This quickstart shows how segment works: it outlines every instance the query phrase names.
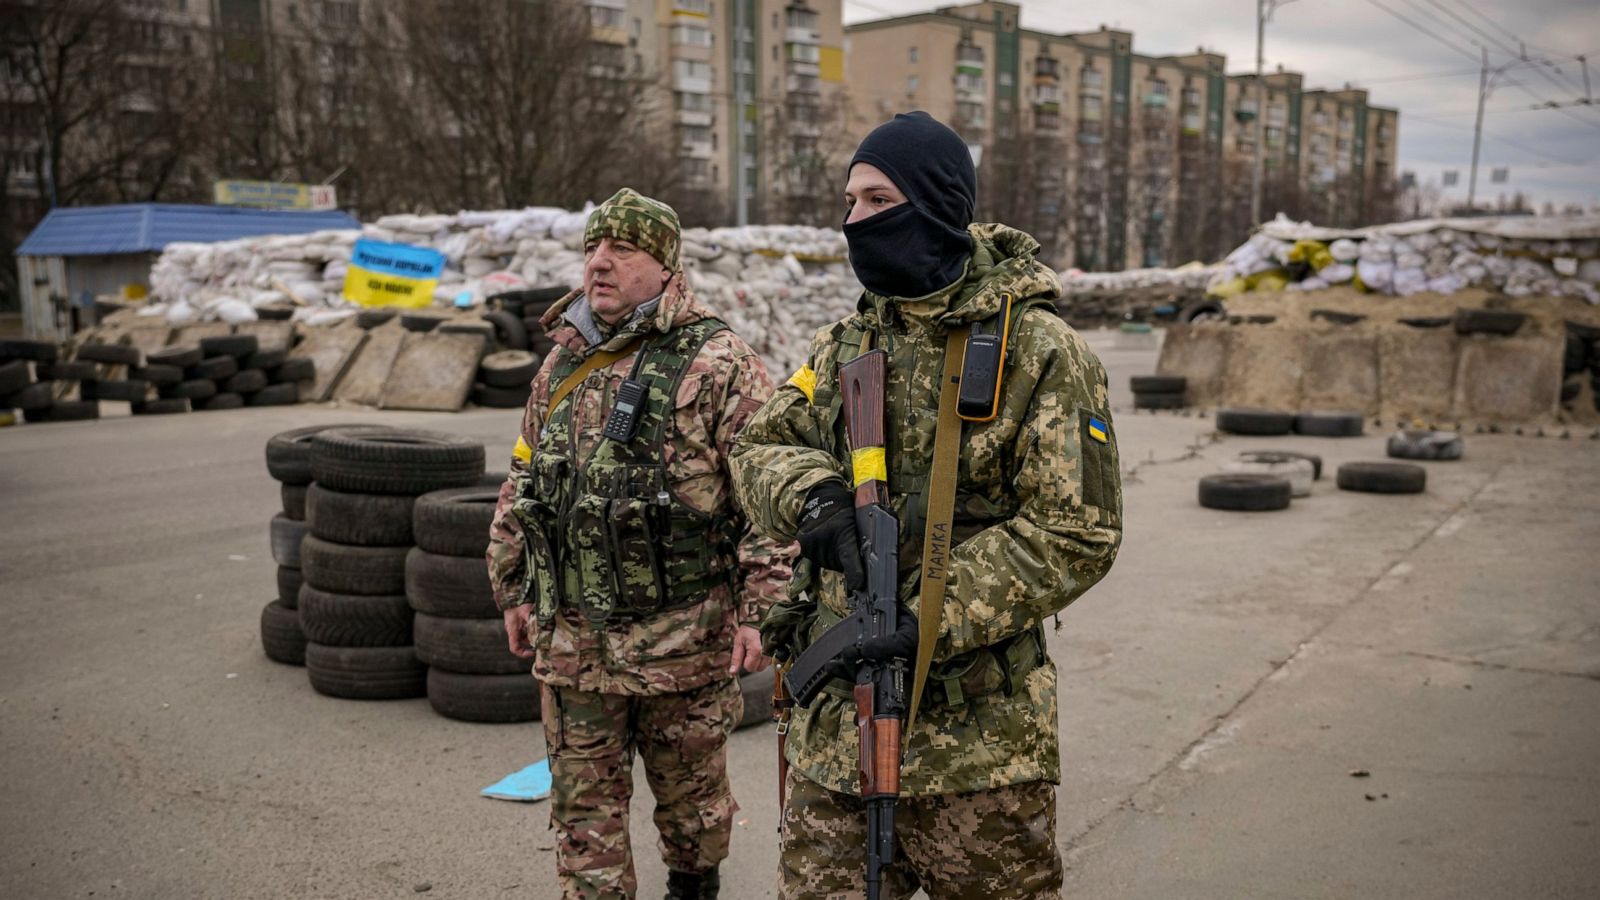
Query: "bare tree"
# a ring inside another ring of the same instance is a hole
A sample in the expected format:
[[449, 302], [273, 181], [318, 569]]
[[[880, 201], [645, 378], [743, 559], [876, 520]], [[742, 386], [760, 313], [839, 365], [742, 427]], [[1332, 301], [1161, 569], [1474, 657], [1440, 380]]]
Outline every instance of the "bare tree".
[[848, 100], [842, 89], [829, 97], [793, 94], [781, 102], [771, 103], [766, 111], [765, 146], [770, 162], [770, 188], [765, 199], [764, 217], [767, 221], [837, 228], [843, 217], [841, 199], [845, 171], [854, 147], [848, 125]]

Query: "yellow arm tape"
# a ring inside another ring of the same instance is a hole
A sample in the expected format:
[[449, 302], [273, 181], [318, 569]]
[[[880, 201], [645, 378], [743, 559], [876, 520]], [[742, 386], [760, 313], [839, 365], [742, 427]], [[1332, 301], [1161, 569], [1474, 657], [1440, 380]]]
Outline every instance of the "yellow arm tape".
[[857, 449], [852, 452], [852, 469], [854, 477], [854, 486], [859, 487], [869, 481], [877, 480], [887, 482], [886, 459], [885, 449], [881, 446]]
[[525, 464], [531, 463], [531, 447], [520, 434], [513, 450], [513, 457]]
[[815, 371], [805, 364], [788, 379], [787, 384], [796, 387], [805, 395], [809, 403], [814, 403], [814, 394], [817, 378]]

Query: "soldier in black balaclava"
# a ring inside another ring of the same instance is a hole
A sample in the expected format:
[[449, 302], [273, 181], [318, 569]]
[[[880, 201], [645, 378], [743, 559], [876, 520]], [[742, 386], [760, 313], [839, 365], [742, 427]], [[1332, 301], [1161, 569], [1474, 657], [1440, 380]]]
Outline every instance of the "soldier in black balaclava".
[[[839, 672], [849, 676], [858, 660], [905, 660], [907, 701], [916, 718], [905, 729], [896, 820], [898, 855], [883, 877], [883, 898], [907, 898], [920, 887], [934, 900], [1044, 900], [1059, 897], [1063, 873], [1056, 841], [1056, 791], [1060, 776], [1055, 673], [1041, 625], [1098, 582], [1111, 567], [1121, 540], [1120, 475], [1104, 370], [1082, 339], [1053, 310], [1061, 285], [1030, 236], [1001, 224], [972, 224], [977, 176], [965, 141], [925, 113], [913, 111], [880, 126], [862, 142], [847, 173], [845, 234], [852, 266], [865, 289], [855, 314], [818, 332], [803, 365], [760, 411], [737, 440], [731, 464], [739, 502], [755, 526], [777, 540], [797, 539], [802, 549], [789, 599], [774, 606], [760, 627], [766, 653], [793, 660], [845, 615], [866, 583], [851, 489], [863, 480], [885, 480], [899, 528], [899, 631], [845, 648]], [[782, 900], [819, 900], [862, 895], [867, 829], [857, 774], [857, 735], [851, 678], [840, 677], [791, 714], [779, 881]], [[870, 347], [887, 352], [885, 448], [851, 448], [841, 428], [839, 367]], [[934, 463], [940, 437], [955, 438], [953, 461]], [[939, 410], [947, 395], [962, 398], [942, 420]], [[952, 354], [959, 385], [943, 374]], [[918, 649], [931, 665], [919, 679]]]

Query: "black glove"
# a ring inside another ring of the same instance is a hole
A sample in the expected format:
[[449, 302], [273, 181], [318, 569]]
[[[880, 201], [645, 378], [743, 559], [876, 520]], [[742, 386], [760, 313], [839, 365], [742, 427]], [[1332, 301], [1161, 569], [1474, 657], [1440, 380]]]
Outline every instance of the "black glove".
[[895, 659], [915, 660], [919, 637], [919, 623], [914, 613], [902, 603], [897, 610], [897, 629], [887, 636], [871, 638], [863, 642], [859, 647], [852, 645], [841, 651], [840, 655], [848, 661], [857, 662], [862, 659], [879, 662]]
[[896, 631], [889, 635], [866, 640], [860, 646], [850, 645], [841, 650], [837, 659], [828, 666], [829, 673], [834, 677], [854, 682], [863, 659], [877, 662], [899, 659], [914, 661], [919, 640], [919, 624], [915, 615], [902, 603], [898, 608]]
[[842, 481], [830, 479], [815, 486], [808, 493], [801, 512], [797, 537], [802, 555], [818, 566], [843, 572], [848, 590], [853, 593], [867, 590], [867, 580], [855, 521], [854, 496]]

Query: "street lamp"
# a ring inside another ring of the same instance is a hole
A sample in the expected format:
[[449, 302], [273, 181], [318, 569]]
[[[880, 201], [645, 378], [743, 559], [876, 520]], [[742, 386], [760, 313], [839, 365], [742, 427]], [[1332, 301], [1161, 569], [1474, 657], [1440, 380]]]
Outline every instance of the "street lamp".
[[1264, 138], [1266, 107], [1266, 91], [1263, 79], [1264, 55], [1264, 27], [1276, 9], [1296, 0], [1257, 0], [1257, 36], [1255, 81], [1257, 92], [1255, 151], [1252, 171], [1251, 214], [1252, 228], [1261, 222], [1262, 187], [1264, 164]]

